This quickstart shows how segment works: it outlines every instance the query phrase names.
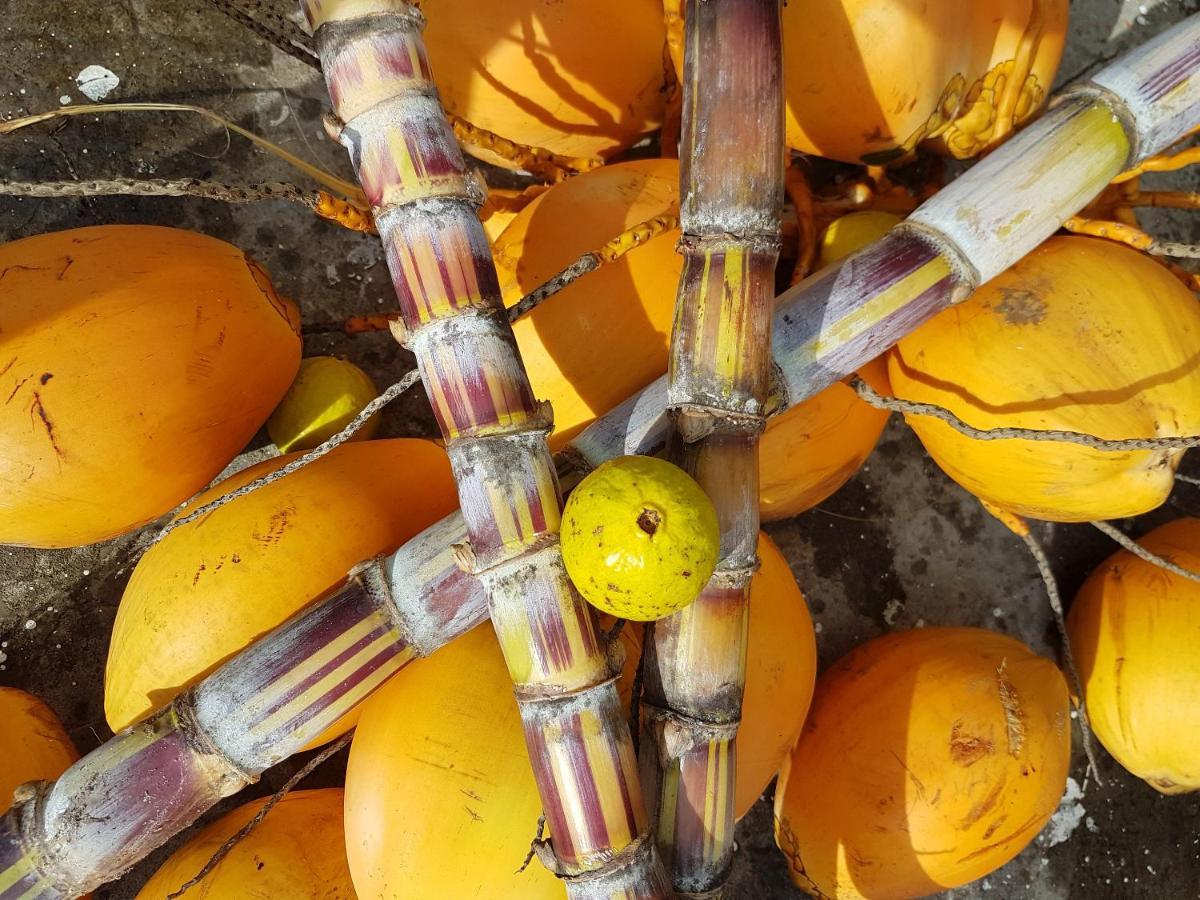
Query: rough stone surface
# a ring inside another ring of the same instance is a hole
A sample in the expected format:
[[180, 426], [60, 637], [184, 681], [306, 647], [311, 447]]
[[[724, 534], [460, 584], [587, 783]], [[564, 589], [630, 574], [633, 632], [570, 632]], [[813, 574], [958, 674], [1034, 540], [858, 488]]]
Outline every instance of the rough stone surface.
[[[787, 555], [814, 611], [823, 666], [861, 642], [890, 630], [936, 624], [967, 624], [1010, 632], [1047, 656], [1060, 647], [1033, 564], [1016, 540], [936, 468], [900, 422], [893, 421], [867, 467], [844, 490], [812, 512], [768, 529]], [[316, 71], [269, 47], [200, 1], [118, 0], [109, 3], [9, 0], [0, 38], [0, 113], [4, 118], [87, 102], [76, 79], [92, 65], [112, 72], [105, 101], [158, 100], [202, 104], [349, 178], [344, 152], [324, 137], [320, 121], [327, 99]], [[1012, 864], [949, 897], [1183, 898], [1200, 896], [1200, 799], [1159, 797], [1102, 754], [1104, 787], [1085, 780], [1082, 755], [1076, 751], [1072, 788], [1054, 822]], [[33, 691], [52, 705], [83, 752], [110, 736], [102, 712], [103, 669], [111, 623], [133, 560], [130, 538], [78, 550], [53, 552], [0, 551], [0, 683]], [[161, 223], [194, 229], [231, 241], [264, 262], [283, 291], [299, 300], [309, 324], [391, 307], [387, 275], [376, 239], [344, 232], [284, 203], [234, 207], [198, 199], [0, 200], [0, 238], [6, 240], [56, 229], [111, 222]], [[8, 179], [41, 180], [129, 176], [209, 178], [234, 182], [293, 178], [287, 165], [196, 117], [178, 112], [74, 117], [0, 138], [0, 169]], [[1064, 75], [1079, 75], [1197, 8], [1196, 2], [1075, 0]], [[772, 841], [769, 797], [740, 824], [732, 898], [798, 898]], [[1040, 527], [1067, 598], [1113, 547], [1087, 526]], [[350, 355], [383, 385], [399, 378], [412, 362], [386, 334], [361, 337], [309, 335], [305, 352]], [[428, 434], [433, 427], [425, 400], [413, 391], [386, 414], [382, 434]], [[1166, 508], [1140, 521], [1121, 523], [1134, 534], [1175, 515], [1200, 515], [1200, 490], [1182, 484]], [[100, 900], [129, 899], [180, 837], [117, 883], [95, 893]], [[1174, 240], [1196, 241], [1194, 214], [1172, 213], [1153, 219], [1154, 230]], [[293, 759], [268, 773], [261, 784], [206, 816], [279, 786], [301, 763]], [[310, 780], [313, 786], [338, 783], [340, 764], [332, 761]], [[1196, 179], [1184, 175], [1170, 183], [1194, 189]]]

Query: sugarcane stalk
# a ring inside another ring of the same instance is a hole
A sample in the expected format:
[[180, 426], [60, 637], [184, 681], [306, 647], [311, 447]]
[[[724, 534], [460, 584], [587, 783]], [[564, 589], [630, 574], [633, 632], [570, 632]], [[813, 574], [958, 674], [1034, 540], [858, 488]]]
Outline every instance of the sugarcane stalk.
[[656, 839], [680, 895], [717, 895], [732, 861], [737, 733], [745, 679], [749, 586], [758, 564], [758, 439], [765, 426], [770, 386], [770, 336], [784, 191], [784, 129], [781, 16], [778, 0], [688, 0], [685, 12], [680, 194], [682, 268], [676, 302], [667, 393], [676, 460], [699, 482], [715, 505], [722, 535], [716, 570], [694, 604], [654, 624], [644, 668], [642, 774], [651, 798]]
[[303, 748], [413, 659], [423, 657], [484, 619], [487, 611], [476, 582], [456, 566], [448, 543], [429, 555], [440, 535], [436, 526], [427, 533], [427, 542], [409, 547], [387, 562], [421, 574], [420, 590], [412, 591], [412, 577], [398, 582], [392, 592], [385, 562], [378, 561], [356, 568], [344, 586], [238, 654], [144, 722], [124, 730], [73, 765], [53, 783], [19, 788], [14, 808], [0, 822], [0, 899], [77, 897], [113, 879], [191, 823], [216, 802], [258, 779], [262, 772]]
[[[358, 702], [369, 659], [354, 661], [336, 677], [300, 687], [302, 666], [355, 628], [384, 612], [388, 642], [379, 645], [375, 657], [391, 654], [393, 672], [410, 659], [429, 654], [488, 617], [487, 594], [481, 582], [457, 566], [455, 549], [469, 537], [462, 515], [456, 512], [427, 529], [393, 554], [358, 570], [349, 582], [238, 654], [147, 722], [124, 731], [79, 761], [53, 784], [24, 788], [11, 812], [0, 820], [0, 900], [52, 900], [80, 895], [115, 877], [190, 824], [212, 804], [306, 745]], [[945, 258], [923, 252], [934, 240], [917, 244], [925, 266], [936, 273], [969, 263], [990, 278], [1041, 241], [1100, 193], [1114, 164], [1096, 145], [1105, 141], [1130, 148], [1130, 164], [1155, 155], [1200, 124], [1200, 16], [1193, 16], [1074, 89], [1039, 123], [1025, 130], [934, 198], [953, 192], [945, 208], [963, 210], [967, 220], [994, 222], [990, 253], [964, 238], [961, 252], [942, 239]], [[953, 286], [940, 286], [933, 301], [922, 279], [898, 278], [884, 265], [890, 253], [913, 246], [906, 236], [925, 227], [902, 227], [853, 258], [790, 289], [776, 301], [772, 342], [776, 376], [770, 410], [779, 411], [801, 402], [878, 354], [950, 301]], [[556, 458], [560, 482], [568, 488], [589, 469], [620, 454], [660, 452], [671, 429], [665, 376], [593, 423]], [[285, 696], [312, 714], [294, 729], [262, 733], [261, 720], [274, 713]], [[1096, 114], [1121, 128], [1119, 134], [1096, 122]], [[1023, 214], [1018, 230], [1004, 225]], [[202, 720], [190, 710], [213, 710]], [[896, 317], [915, 304], [917, 313]], [[218, 710], [235, 712], [228, 722]]]
[[460, 562], [477, 576], [488, 594], [490, 614], [514, 687], [535, 777], [550, 832], [553, 858], [543, 860], [563, 879], [571, 897], [660, 897], [670, 890], [651, 840], [632, 742], [594, 615], [569, 583], [558, 544], [562, 499], [546, 437], [552, 426], [550, 407], [534, 398], [502, 301], [491, 251], [477, 213], [484, 196], [464, 160], [437, 95], [422, 40], [423, 16], [405, 0], [305, 0], [302, 5], [315, 39], [340, 132], [372, 208], [399, 301], [403, 324], [398, 336], [414, 354], [452, 463], [468, 539], [460, 545]]

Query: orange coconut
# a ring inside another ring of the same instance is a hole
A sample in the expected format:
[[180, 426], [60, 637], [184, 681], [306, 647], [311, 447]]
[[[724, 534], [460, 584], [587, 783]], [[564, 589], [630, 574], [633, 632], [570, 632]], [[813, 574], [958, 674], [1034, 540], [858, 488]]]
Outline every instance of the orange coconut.
[[[356, 888], [363, 897], [426, 897], [563, 898], [564, 886], [536, 864], [517, 875], [542, 811], [508, 674], [491, 628], [483, 625], [428, 658], [416, 662], [366, 702], [353, 743], [347, 775], [347, 847]], [[746, 701], [737, 762], [739, 816], [753, 804], [776, 770], [800, 728], [811, 696], [815, 668], [815, 640], [806, 605], [779, 551], [764, 537], [758, 546], [764, 565], [753, 582]], [[627, 626], [625, 686], [629, 685], [637, 656], [636, 633]]]
[[1069, 769], [1070, 725], [1066, 682], [1055, 665], [1008, 636], [973, 628], [930, 628], [887, 635], [858, 647], [820, 677], [805, 729], [781, 772], [776, 792], [776, 837], [796, 884], [816, 896], [850, 900], [918, 897], [956, 887], [988, 874], [1015, 856], [1035, 836], [1057, 808]]
[[36, 697], [16, 688], [0, 687], [0, 761], [0, 815], [10, 807], [15, 789], [23, 783], [35, 781], [52, 781], [79, 758], [75, 747], [52, 710]]
[[[1007, 73], [1031, 17], [1032, 0], [982, 0], [970, 4], [955, 0], [931, 0], [922, 4], [881, 2], [877, 0], [820, 0], [783, 6], [787, 143], [794, 149], [851, 162], [883, 162], [902, 155], [958, 117], [958, 142], [951, 146], [969, 148], [974, 135], [987, 136], [993, 126], [983, 107], [996, 104], [994, 93]], [[1068, 0], [1041, 0], [1043, 27], [1018, 112], [1026, 118], [1039, 107], [1055, 75], [1065, 38]]]
[[[395, 439], [344, 444], [324, 458], [180, 528], [145, 553], [132, 574], [115, 620], [105, 677], [105, 711], [114, 731], [140, 720], [267, 631], [271, 630], [343, 579], [351, 567], [399, 545], [457, 507], [457, 497], [445, 451], [428, 440]], [[236, 488], [294, 459], [296, 455], [276, 458], [247, 469], [200, 497], [192, 507]], [[325, 737], [340, 733], [352, 724], [353, 714], [332, 727]]]
[[[346, 860], [343, 821], [343, 792], [339, 787], [291, 792], [198, 883], [184, 895], [199, 900], [242, 900], [246, 898], [272, 898], [276, 900], [356, 900]], [[139, 900], [163, 900], [197, 875], [223, 844], [250, 821], [266, 802], [257, 799], [227, 814], [206, 827], [175, 851], [136, 895]]]
[[[1057, 236], [974, 293], [967, 301], [948, 309], [900, 341], [889, 354], [889, 379], [900, 398], [941, 405], [978, 429], [1020, 427], [1081, 432], [1105, 438], [1139, 438], [1200, 433], [1200, 309], [1191, 292], [1162, 266], [1134, 250], [1101, 239]], [[995, 506], [1032, 517], [1057, 521], [1083, 521], [1134, 516], [1159, 506], [1168, 495], [1182, 450], [1109, 452], [1065, 442], [972, 439], [933, 417], [913, 415], [906, 418], [937, 464], [967, 490]]]
[[262, 425], [297, 373], [301, 349], [296, 310], [276, 295], [265, 273], [234, 246], [193, 232], [153, 226], [97, 226], [42, 235], [0, 245], [0, 435], [0, 543], [47, 547], [77, 546], [112, 537], [162, 515], [200, 489], [224, 468]]
[[[1067, 622], [1075, 659], [1083, 682], [1089, 720], [1098, 739], [1124, 767], [1166, 795], [1200, 790], [1200, 585], [1121, 549], [1088, 577], [1072, 605]], [[1191, 571], [1200, 571], [1200, 519], [1186, 518], [1166, 523], [1138, 540], [1143, 547]]]
[[[572, 157], [608, 156], [627, 147], [662, 121], [665, 29], [661, 4], [654, 0], [513, 0], [507, 2], [422, 0], [420, 6], [427, 19], [424, 37], [440, 97], [447, 111], [502, 137]], [[505, 162], [477, 145], [469, 149], [490, 162]], [[604, 30], [619, 28], [619, 39], [603, 39]]]

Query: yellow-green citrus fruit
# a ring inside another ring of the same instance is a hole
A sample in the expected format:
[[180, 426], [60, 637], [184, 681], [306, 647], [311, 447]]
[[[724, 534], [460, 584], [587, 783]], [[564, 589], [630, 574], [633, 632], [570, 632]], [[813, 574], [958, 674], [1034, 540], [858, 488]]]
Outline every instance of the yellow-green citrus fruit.
[[902, 220], [900, 216], [882, 211], [864, 210], [843, 215], [828, 225], [821, 238], [819, 250], [819, 267], [822, 268], [842, 259], [863, 247], [884, 236], [888, 231]]
[[[198, 883], [183, 895], [193, 900], [355, 900], [345, 851], [343, 793], [339, 787], [291, 792]], [[137, 900], [163, 900], [191, 880], [218, 850], [257, 814], [265, 801], [255, 799], [211, 823], [173, 853], [137, 895]]]
[[[281, 452], [311, 450], [343, 429], [369, 403], [377, 397], [377, 390], [370, 377], [360, 368], [347, 360], [326, 356], [303, 358], [295, 380], [267, 423], [268, 433]], [[351, 439], [369, 439], [379, 426], [377, 413]]]
[[[1121, 549], [1091, 574], [1072, 603], [1066, 624], [1083, 685], [1089, 721], [1098, 739], [1123, 767], [1166, 795], [1200, 791], [1200, 585]], [[1164, 524], [1140, 539], [1141, 546], [1189, 570], [1200, 571], [1200, 518], [1183, 518]]]
[[715, 568], [719, 549], [719, 527], [714, 506], [699, 485], [681, 469], [665, 461], [649, 457], [629, 456], [607, 461], [581, 481], [566, 504], [562, 525], [562, 554], [570, 577], [584, 598], [599, 609], [620, 617], [638, 621], [651, 621], [672, 614], [695, 600]]

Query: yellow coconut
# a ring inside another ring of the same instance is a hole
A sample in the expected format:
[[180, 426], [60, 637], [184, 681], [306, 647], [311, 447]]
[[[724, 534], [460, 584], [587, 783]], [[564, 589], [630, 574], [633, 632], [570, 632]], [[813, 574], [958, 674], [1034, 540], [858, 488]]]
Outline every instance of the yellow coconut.
[[[977, 153], [979, 139], [990, 136], [997, 96], [1031, 18], [1032, 0], [930, 0], [921, 4], [856, 0], [820, 0], [783, 6], [787, 142], [793, 149], [850, 162], [885, 162], [910, 150], [960, 116], [953, 148], [967, 148]], [[1053, 80], [1061, 56], [1067, 21], [1068, 0], [1041, 0], [1043, 29], [1017, 111], [1024, 119], [1037, 110]]]
[[78, 755], [72, 742], [52, 710], [35, 696], [14, 688], [0, 686], [0, 762], [0, 815], [10, 807], [15, 789], [26, 782], [39, 781], [52, 781], [77, 760]]
[[[1090, 237], [1055, 237], [960, 304], [945, 311], [898, 343], [888, 356], [891, 388], [902, 398], [941, 405], [978, 429], [1017, 427], [1077, 431], [1105, 438], [1142, 438], [1200, 433], [1200, 309], [1191, 293], [1160, 264], [1126, 247]], [[1155, 508], [1167, 498], [1182, 450], [1107, 452], [1067, 443], [1020, 440], [978, 441], [931, 417], [913, 415], [906, 418], [936, 462], [960, 485], [993, 505], [1036, 518], [1066, 522], [1127, 517]]]
[[[862, 401], [851, 387], [839, 382], [770, 420], [760, 442], [760, 513], [763, 521], [775, 521], [797, 515], [817, 505], [840, 489], [860, 469], [872, 452], [888, 420], [888, 412], [877, 409]], [[886, 367], [881, 358], [864, 365], [858, 374], [878, 391], [888, 393]]]
[[[343, 821], [343, 790], [336, 788], [292, 792], [282, 799], [250, 834], [240, 840], [212, 871], [184, 895], [195, 900], [242, 900], [256, 898], [276, 900], [356, 900], [346, 860]], [[164, 900], [199, 873], [221, 846], [256, 815], [266, 800], [255, 800], [211, 823], [174, 852], [137, 894], [138, 900]]]
[[[655, 0], [511, 0], [507, 2], [423, 0], [420, 5], [428, 21], [424, 35], [440, 97], [448, 112], [505, 138], [573, 157], [610, 156], [661, 124], [664, 105], [663, 46], [666, 38], [661, 4]], [[481, 146], [470, 146], [471, 151], [492, 162], [504, 162]], [[602, 33], [615, 28], [620, 37], [604, 40]]]
[[[490, 627], [481, 626], [427, 659], [416, 662], [366, 702], [353, 743], [347, 777], [347, 847], [356, 888], [364, 898], [485, 897], [496, 900], [564, 897], [563, 886], [536, 863], [515, 874], [530, 845], [541, 810], [507, 670]], [[765, 537], [758, 544], [764, 565], [753, 581], [746, 700], [737, 761], [737, 814], [744, 814], [769, 782], [801, 727], [811, 696], [815, 667], [815, 642], [808, 610], [782, 555]], [[637, 658], [638, 638], [632, 626], [622, 633], [626, 642], [625, 701]]]
[[900, 900], [939, 892], [980, 878], [1012, 859], [1040, 830], [1059, 805], [1069, 766], [1070, 725], [1066, 682], [1057, 667], [1008, 636], [972, 628], [932, 628], [893, 634], [869, 642], [847, 655], [820, 678], [807, 724], [780, 776], [776, 792], [776, 837], [796, 884], [816, 896], [838, 900]]
[[[144, 554], [129, 580], [114, 625], [105, 677], [105, 711], [114, 731], [138, 721], [342, 580], [353, 565], [396, 547], [458, 506], [447, 456], [436, 444], [422, 440], [397, 439], [346, 444], [314, 463], [178, 529]], [[274, 459], [245, 470], [199, 498], [192, 507], [238, 487], [286, 463], [296, 455]], [[326, 732], [329, 738], [351, 726], [354, 713]]]
[[[1200, 790], [1200, 584], [1120, 550], [1089, 576], [1071, 607], [1067, 622], [1074, 655], [1084, 686], [1088, 716], [1096, 737], [1122, 765], [1165, 795]], [[1138, 540], [1145, 548], [1191, 571], [1200, 571], [1200, 519], [1188, 518], [1171, 521]]]
[[275, 294], [266, 273], [230, 244], [188, 231], [150, 226], [97, 226], [42, 235], [0, 245], [0, 463], [0, 543], [47, 547], [77, 546], [109, 538], [159, 517], [206, 485], [248, 442], [286, 391], [299, 365], [301, 347], [295, 308]]

